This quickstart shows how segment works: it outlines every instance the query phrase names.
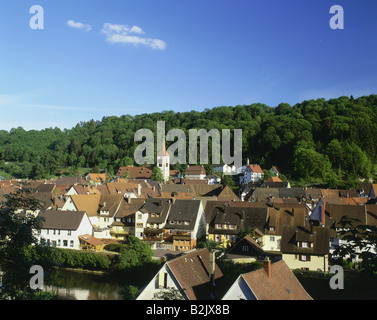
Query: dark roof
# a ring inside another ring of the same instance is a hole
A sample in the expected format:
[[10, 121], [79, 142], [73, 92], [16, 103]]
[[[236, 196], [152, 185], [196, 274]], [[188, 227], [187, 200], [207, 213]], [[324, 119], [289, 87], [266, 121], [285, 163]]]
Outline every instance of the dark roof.
[[145, 202], [145, 199], [141, 198], [135, 198], [127, 199], [123, 198], [119, 209], [116, 215], [116, 218], [122, 218], [134, 215], [136, 212], [142, 208]]
[[305, 189], [303, 188], [262, 188], [258, 187], [252, 192], [252, 196], [254, 201], [267, 201], [270, 197], [277, 198], [295, 198], [299, 200], [306, 197], [305, 196]]
[[[232, 258], [245, 257], [256, 257], [254, 258], [263, 257], [265, 253], [265, 252], [261, 246], [253, 239], [248, 235], [238, 241], [234, 246], [230, 248], [226, 255], [226, 257], [232, 259]], [[249, 249], [246, 251], [242, 248], [246, 245]]]
[[[289, 254], [301, 254], [320, 255], [324, 255], [329, 253], [329, 244], [330, 232], [329, 228], [323, 227], [310, 227], [292, 226], [284, 225], [283, 229], [281, 241], [281, 252]], [[299, 247], [297, 242], [310, 242], [313, 244], [309, 247]]]
[[57, 184], [66, 184], [70, 185], [79, 184], [85, 184], [88, 182], [84, 179], [79, 177], [60, 177], [62, 178], [58, 178], [55, 182]]
[[366, 224], [365, 206], [355, 205], [336, 204], [332, 204], [326, 203], [325, 208], [325, 226], [330, 228], [334, 228], [341, 227], [339, 223], [343, 217], [351, 218], [359, 220], [358, 224]]
[[55, 185], [53, 184], [41, 184], [37, 186], [36, 190], [39, 192], [47, 192], [52, 193], [53, 189], [54, 191]]
[[150, 223], [162, 223], [166, 221], [166, 217], [169, 211], [170, 207], [170, 200], [166, 199], [152, 198], [148, 198], [142, 208], [139, 210], [144, 213], [157, 214], [158, 216], [155, 215], [154, 217], [150, 215], [148, 218], [147, 222]]
[[279, 182], [272, 181], [270, 182], [266, 181], [262, 183], [261, 187], [264, 188], [287, 188], [288, 184], [288, 182], [281, 182], [283, 181]]
[[174, 201], [176, 203], [172, 203], [168, 217], [168, 221], [180, 222], [185, 221], [190, 223], [188, 225], [184, 224], [173, 224], [167, 223], [164, 228], [173, 229], [181, 229], [192, 230], [196, 221], [197, 216], [201, 202], [200, 200], [181, 200], [179, 199]]
[[72, 230], [77, 230], [83, 218], [86, 213], [81, 211], [73, 211], [50, 210], [46, 211], [42, 211], [37, 215], [45, 220], [42, 223], [42, 229], [49, 229]]
[[213, 288], [210, 273], [210, 269], [209, 252], [206, 248], [185, 254], [167, 263], [170, 269], [180, 284], [185, 289], [185, 293], [190, 300], [210, 300], [217, 296], [221, 298], [221, 292], [218, 292], [219, 288], [219, 282], [223, 278], [223, 274], [217, 264], [215, 266], [215, 272], [214, 276], [216, 287]]
[[[237, 234], [242, 230], [246, 230], [249, 228], [257, 229], [264, 232], [266, 226], [268, 207], [240, 207], [222, 206], [218, 206], [214, 208], [213, 219], [209, 226], [208, 232], [210, 233]], [[228, 224], [235, 225], [238, 227], [235, 229], [217, 229], [215, 224]]]
[[[298, 205], [292, 206], [284, 205], [280, 207], [268, 207], [268, 215], [266, 227], [266, 234], [271, 235], [281, 235], [283, 226], [286, 225], [304, 226], [308, 224], [309, 217], [307, 208], [303, 205]], [[274, 230], [269, 230], [270, 227], [274, 227]]]

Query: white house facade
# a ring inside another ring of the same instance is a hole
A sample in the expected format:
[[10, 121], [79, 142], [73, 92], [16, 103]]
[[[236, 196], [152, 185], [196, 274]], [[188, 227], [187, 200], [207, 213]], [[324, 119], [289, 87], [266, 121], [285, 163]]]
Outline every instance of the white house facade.
[[44, 218], [40, 231], [34, 230], [34, 233], [39, 243], [54, 247], [80, 250], [79, 236], [86, 234], [93, 235], [93, 227], [86, 213], [85, 212], [71, 211], [60, 211], [51, 210], [42, 212], [37, 216]]

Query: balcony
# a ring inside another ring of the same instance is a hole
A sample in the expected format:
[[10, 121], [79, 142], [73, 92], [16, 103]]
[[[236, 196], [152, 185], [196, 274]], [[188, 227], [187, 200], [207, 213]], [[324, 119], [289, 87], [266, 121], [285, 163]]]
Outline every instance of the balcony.
[[149, 228], [145, 228], [144, 231], [143, 236], [143, 240], [150, 241], [159, 241], [163, 240], [164, 236], [164, 232], [163, 229], [157, 229]]

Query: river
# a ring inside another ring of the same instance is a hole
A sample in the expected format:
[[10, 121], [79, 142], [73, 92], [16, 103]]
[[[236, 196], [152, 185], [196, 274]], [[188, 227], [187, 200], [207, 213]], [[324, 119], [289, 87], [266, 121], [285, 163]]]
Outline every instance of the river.
[[120, 283], [115, 279], [109, 276], [101, 274], [61, 269], [57, 271], [51, 286], [47, 287], [46, 291], [51, 291], [58, 294], [58, 300], [122, 300], [123, 298], [120, 292], [121, 289], [126, 283]]

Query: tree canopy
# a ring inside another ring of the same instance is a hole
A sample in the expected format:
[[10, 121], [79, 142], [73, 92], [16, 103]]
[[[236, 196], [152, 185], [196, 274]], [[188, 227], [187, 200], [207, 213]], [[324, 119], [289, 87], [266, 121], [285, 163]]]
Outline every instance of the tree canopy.
[[[62, 168], [96, 167], [99, 171], [116, 172], [119, 167], [133, 164], [134, 152], [139, 143], [134, 141], [134, 133], [140, 129], [150, 129], [155, 135], [157, 121], [165, 121], [166, 131], [175, 128], [181, 129], [188, 135], [188, 129], [231, 129], [242, 129], [243, 154], [244, 162], [248, 157], [251, 163], [259, 163], [263, 169], [268, 169], [275, 164], [288, 178], [294, 180], [319, 181], [337, 186], [349, 187], [354, 186], [357, 178], [375, 178], [377, 170], [377, 94], [356, 98], [343, 96], [336, 99], [326, 99], [306, 100], [293, 106], [286, 103], [279, 104], [276, 108], [258, 103], [249, 105], [223, 106], [198, 111], [182, 112], [166, 111], [158, 113], [104, 117], [99, 121], [92, 120], [85, 122], [81, 122], [71, 129], [63, 131], [57, 128], [26, 131], [21, 127], [6, 131], [0, 131], [0, 171], [18, 178], [33, 178], [38, 179], [60, 174]], [[211, 163], [211, 152], [208, 159]]]

